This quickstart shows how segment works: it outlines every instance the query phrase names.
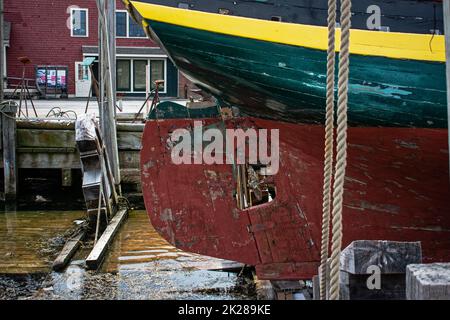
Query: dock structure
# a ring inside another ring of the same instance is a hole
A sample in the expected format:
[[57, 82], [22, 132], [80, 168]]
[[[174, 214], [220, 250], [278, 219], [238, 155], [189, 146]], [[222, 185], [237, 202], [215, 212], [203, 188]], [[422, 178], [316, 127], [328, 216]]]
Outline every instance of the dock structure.
[[[12, 103], [10, 107], [3, 107], [1, 119], [2, 142], [0, 146], [1, 154], [0, 168], [5, 168], [5, 192], [9, 199], [14, 199], [17, 192], [18, 169], [60, 169], [63, 173], [62, 185], [69, 186], [71, 170], [81, 170], [80, 157], [75, 140], [75, 120], [59, 119], [14, 119], [15, 107]], [[141, 139], [144, 125], [125, 122], [117, 124], [117, 136], [119, 164], [121, 168], [122, 182], [129, 185], [138, 192], [140, 192], [140, 169], [139, 154], [141, 147]], [[124, 115], [125, 119], [131, 119], [133, 115], [128, 116]]]
[[0, 125], [1, 131], [1, 141], [0, 146], [2, 149], [2, 162], [4, 170], [4, 200], [9, 201], [15, 201], [17, 194], [17, 174], [18, 170], [17, 157], [17, 134], [15, 117], [17, 110], [17, 105], [13, 104], [5, 104], [1, 103], [1, 121]]

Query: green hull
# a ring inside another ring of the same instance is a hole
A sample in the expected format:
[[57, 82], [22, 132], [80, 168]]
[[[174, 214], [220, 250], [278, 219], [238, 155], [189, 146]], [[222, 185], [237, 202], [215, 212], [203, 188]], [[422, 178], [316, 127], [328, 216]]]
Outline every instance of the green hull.
[[[193, 79], [199, 86], [215, 95], [222, 103], [239, 106], [244, 114], [253, 116], [299, 123], [323, 123], [324, 119], [326, 88], [326, 52], [305, 48], [225, 35], [153, 21], [147, 21], [158, 40], [168, 53], [179, 69]], [[379, 57], [351, 55], [351, 63], [349, 100], [349, 123], [353, 126], [447, 128], [445, 63], [394, 59]]]

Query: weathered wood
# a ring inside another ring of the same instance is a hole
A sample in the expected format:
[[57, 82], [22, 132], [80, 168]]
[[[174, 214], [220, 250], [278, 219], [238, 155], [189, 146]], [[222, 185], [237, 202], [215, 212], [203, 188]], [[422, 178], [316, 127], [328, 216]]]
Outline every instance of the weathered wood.
[[383, 274], [402, 274], [406, 272], [406, 265], [414, 263], [420, 263], [422, 259], [420, 242], [403, 242], [387, 241], [365, 240], [353, 241], [349, 246], [342, 251], [341, 258], [341, 270], [353, 274], [369, 274], [368, 268], [372, 266], [378, 266]]
[[145, 125], [146, 124], [136, 123], [118, 123], [117, 126], [118, 134], [120, 134], [122, 132], [143, 132]]
[[406, 279], [406, 298], [409, 300], [450, 300], [450, 263], [435, 263], [431, 264], [413, 264], [407, 266]]
[[48, 152], [44, 153], [18, 153], [18, 168], [35, 169], [58, 169], [65, 168], [80, 169], [80, 162], [78, 153], [52, 153]]
[[117, 137], [116, 118], [116, 88], [115, 83], [116, 63], [115, 59], [116, 51], [115, 28], [115, 15], [116, 1], [111, 1], [101, 0], [97, 2], [98, 9], [101, 14], [99, 21], [99, 27], [98, 31], [99, 35], [99, 57], [101, 56], [99, 61], [100, 73], [105, 76], [99, 79], [100, 87], [100, 113], [100, 129], [102, 133], [102, 138], [105, 145], [109, 163], [116, 185], [120, 186], [121, 179], [120, 175]]
[[119, 133], [118, 136], [118, 141], [119, 149], [122, 150], [135, 150], [139, 151], [141, 150], [141, 146], [142, 132], [125, 132], [123, 133]]
[[65, 168], [61, 170], [62, 172], [62, 186], [64, 187], [68, 187], [72, 186], [72, 170], [69, 168]]
[[[392, 299], [401, 300], [405, 299], [405, 280], [406, 266], [411, 263], [420, 263], [422, 259], [421, 247], [420, 242], [401, 242], [389, 241], [361, 240], [352, 242], [349, 246], [342, 251], [340, 266], [341, 271], [340, 276], [340, 296], [342, 300], [369, 300]], [[379, 288], [374, 285], [379, 279]]]
[[140, 169], [122, 169], [121, 172], [122, 182], [126, 183], [135, 184], [139, 184], [141, 183], [140, 174], [141, 173]]
[[107, 227], [89, 255], [86, 260], [86, 264], [89, 269], [93, 270], [98, 268], [102, 262], [108, 247], [121, 225], [127, 217], [128, 213], [128, 209], [122, 209], [115, 215]]
[[[30, 148], [32, 149], [17, 149], [17, 164], [18, 168], [31, 169], [57, 169], [66, 168], [79, 169], [81, 168], [79, 155], [78, 152], [68, 153], [69, 149], [61, 149], [49, 150], [43, 149], [42, 150]], [[135, 169], [139, 168], [140, 163], [139, 156], [139, 151], [130, 151], [126, 152], [124, 151], [119, 153], [119, 159], [122, 168], [126, 168]], [[3, 161], [0, 162], [0, 168], [3, 168]], [[0, 160], [4, 158], [0, 153]]]
[[30, 147], [19, 147], [21, 148], [17, 148], [17, 153], [29, 153], [33, 154], [38, 153], [64, 153], [62, 154], [69, 153], [75, 153], [77, 152], [76, 148], [44, 148], [40, 147], [36, 148]]
[[31, 147], [36, 148], [40, 147], [51, 148], [60, 148], [65, 147], [74, 148], [76, 147], [75, 140], [75, 132], [72, 130], [50, 130], [28, 129], [17, 129], [17, 135], [18, 147]]
[[87, 231], [85, 230], [80, 230], [80, 232], [72, 238], [68, 240], [60, 253], [53, 263], [52, 267], [54, 271], [59, 271], [65, 268], [80, 246], [87, 233]]
[[253, 276], [256, 289], [257, 297], [258, 300], [275, 300], [277, 297], [276, 292], [273, 287], [271, 281], [267, 280], [259, 280], [256, 275], [256, 273], [253, 273]]
[[140, 168], [140, 152], [138, 151], [128, 151], [126, 152], [120, 152], [119, 155], [119, 162], [121, 166], [121, 168]]
[[[136, 118], [136, 113], [121, 113], [117, 115], [117, 120], [119, 121], [128, 122], [126, 121], [133, 122]], [[143, 113], [140, 113], [137, 118], [138, 121], [142, 121], [144, 118], [144, 117]]]
[[12, 104], [2, 107], [1, 119], [2, 123], [3, 156], [4, 180], [4, 196], [5, 200], [15, 200], [17, 193], [17, 175], [18, 169], [16, 157], [16, 148], [17, 144], [16, 125], [15, 117], [17, 110], [17, 106]]
[[44, 129], [51, 130], [75, 130], [75, 120], [60, 119], [48, 118], [34, 118], [32, 119], [17, 119], [17, 129], [37, 129], [46, 130]]

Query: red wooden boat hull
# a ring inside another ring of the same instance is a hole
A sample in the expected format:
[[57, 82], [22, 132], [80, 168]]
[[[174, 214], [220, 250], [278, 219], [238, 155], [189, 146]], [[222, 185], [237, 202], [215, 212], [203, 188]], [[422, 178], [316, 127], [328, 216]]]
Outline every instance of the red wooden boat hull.
[[[280, 170], [273, 178], [277, 193], [273, 202], [246, 210], [237, 209], [235, 196], [236, 183], [231, 165], [174, 165], [171, 159], [171, 147], [167, 142], [174, 129], [192, 127], [194, 120], [187, 119], [153, 120], [147, 121], [143, 137], [143, 148], [141, 152], [141, 171], [145, 204], [153, 226], [169, 242], [182, 250], [254, 265], [260, 279], [309, 279], [317, 273], [320, 251], [322, 201], [324, 128], [319, 125], [304, 125], [271, 121], [257, 118], [240, 118], [226, 122], [227, 127], [280, 129]], [[447, 129], [387, 128], [365, 128], [351, 127], [349, 131], [348, 163], [344, 199], [344, 247], [355, 240], [421, 241], [422, 245], [424, 262], [450, 261], [450, 193], [447, 138]], [[202, 119], [205, 125], [218, 122], [218, 119]]]

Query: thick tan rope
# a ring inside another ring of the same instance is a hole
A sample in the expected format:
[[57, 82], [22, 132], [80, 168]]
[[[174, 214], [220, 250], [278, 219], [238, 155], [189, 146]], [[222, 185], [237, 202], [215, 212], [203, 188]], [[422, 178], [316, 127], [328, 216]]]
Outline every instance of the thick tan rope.
[[337, 152], [333, 191], [332, 240], [332, 249], [330, 276], [330, 300], [339, 300], [340, 264], [340, 260], [342, 241], [342, 217], [343, 197], [345, 176], [347, 160], [347, 116], [348, 94], [350, 42], [351, 12], [351, 0], [342, 0], [341, 5], [341, 44], [339, 58], [338, 95], [337, 120]]
[[334, 98], [335, 76], [335, 59], [336, 61], [335, 44], [336, 16], [336, 0], [328, 0], [328, 41], [327, 64], [326, 108], [325, 144], [324, 176], [323, 203], [322, 228], [321, 251], [320, 278], [320, 300], [326, 299], [326, 267], [329, 251], [330, 214], [331, 208], [331, 186], [333, 171], [333, 157], [334, 135]]

